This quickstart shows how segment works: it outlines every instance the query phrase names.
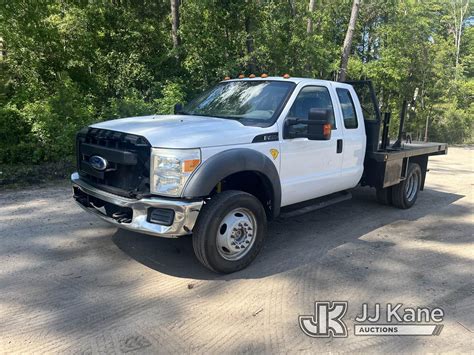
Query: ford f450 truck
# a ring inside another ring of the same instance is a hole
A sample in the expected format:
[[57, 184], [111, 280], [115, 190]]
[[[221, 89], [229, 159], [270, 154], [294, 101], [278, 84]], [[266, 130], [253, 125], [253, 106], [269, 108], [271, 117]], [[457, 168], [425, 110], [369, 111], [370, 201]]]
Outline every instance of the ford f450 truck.
[[402, 124], [397, 142], [390, 146], [388, 136], [389, 114], [385, 114], [383, 132], [380, 143], [381, 117], [371, 82], [344, 83], [293, 77], [279, 77], [247, 78], [223, 81], [185, 106], [176, 105], [174, 115], [156, 115], [112, 120], [95, 124], [80, 131], [76, 139], [77, 171], [72, 176], [74, 198], [82, 208], [119, 227], [149, 235], [173, 238], [191, 234], [196, 256], [203, 265], [216, 272], [229, 273], [245, 268], [256, 258], [264, 242], [268, 222], [282, 214], [306, 212], [350, 197], [349, 190], [359, 185], [375, 187], [380, 202], [402, 208], [411, 208], [424, 186], [429, 155], [446, 154], [447, 146], [442, 143], [401, 144]]

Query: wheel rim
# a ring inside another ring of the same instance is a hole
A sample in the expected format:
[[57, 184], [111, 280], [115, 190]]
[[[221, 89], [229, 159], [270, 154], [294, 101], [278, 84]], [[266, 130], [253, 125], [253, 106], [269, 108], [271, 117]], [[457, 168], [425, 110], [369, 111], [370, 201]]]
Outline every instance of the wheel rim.
[[406, 199], [410, 202], [414, 199], [418, 191], [419, 179], [419, 178], [418, 174], [414, 173], [409, 176], [405, 186], [405, 193]]
[[231, 211], [224, 217], [217, 231], [217, 249], [220, 256], [227, 260], [234, 261], [242, 259], [251, 249], [254, 243], [257, 232], [257, 224], [255, 216], [249, 209], [239, 208]]

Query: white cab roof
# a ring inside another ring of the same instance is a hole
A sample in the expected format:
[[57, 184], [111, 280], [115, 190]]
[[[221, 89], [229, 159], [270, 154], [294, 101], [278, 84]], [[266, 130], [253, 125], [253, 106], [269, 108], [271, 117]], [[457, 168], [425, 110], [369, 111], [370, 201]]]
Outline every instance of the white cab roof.
[[228, 79], [221, 82], [238, 81], [283, 81], [292, 82], [296, 84], [302, 83], [309, 84], [314, 84], [318, 85], [324, 84], [328, 85], [329, 84], [333, 84], [337, 83], [339, 85], [349, 85], [343, 83], [326, 80], [324, 80], [309, 78], [294, 77], [284, 78], [280, 76], [269, 76], [265, 78], [258, 77], [252, 78], [247, 77], [242, 79], [236, 78]]

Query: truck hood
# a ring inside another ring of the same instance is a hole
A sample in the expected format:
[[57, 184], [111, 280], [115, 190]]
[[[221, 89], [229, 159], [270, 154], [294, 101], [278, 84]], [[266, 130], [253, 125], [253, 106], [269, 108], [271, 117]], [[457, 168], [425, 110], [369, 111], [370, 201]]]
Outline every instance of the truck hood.
[[275, 128], [270, 127], [264, 128], [244, 125], [235, 120], [201, 116], [175, 115], [153, 115], [149, 116], [133, 117], [102, 122], [92, 125], [90, 127], [116, 131], [138, 135], [145, 137], [153, 147], [174, 148], [193, 148], [217, 146], [251, 143], [255, 136], [267, 133], [275, 132]]

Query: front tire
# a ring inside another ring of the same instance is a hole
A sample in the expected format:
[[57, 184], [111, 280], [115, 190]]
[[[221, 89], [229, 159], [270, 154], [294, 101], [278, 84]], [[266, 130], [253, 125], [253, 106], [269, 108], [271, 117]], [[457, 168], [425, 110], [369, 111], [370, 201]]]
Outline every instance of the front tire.
[[422, 174], [421, 169], [419, 165], [415, 163], [409, 163], [408, 170], [406, 178], [398, 184], [392, 187], [392, 201], [393, 205], [401, 209], [407, 209], [411, 207], [415, 204], [418, 194], [420, 190], [422, 178]]
[[200, 213], [193, 231], [193, 246], [196, 256], [201, 263], [212, 271], [223, 273], [231, 273], [247, 267], [256, 257], [263, 246], [267, 225], [265, 210], [259, 200], [254, 196], [245, 192], [229, 190], [215, 195], [205, 204]]

